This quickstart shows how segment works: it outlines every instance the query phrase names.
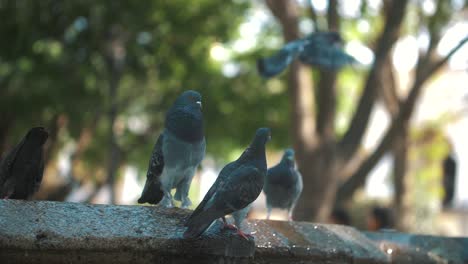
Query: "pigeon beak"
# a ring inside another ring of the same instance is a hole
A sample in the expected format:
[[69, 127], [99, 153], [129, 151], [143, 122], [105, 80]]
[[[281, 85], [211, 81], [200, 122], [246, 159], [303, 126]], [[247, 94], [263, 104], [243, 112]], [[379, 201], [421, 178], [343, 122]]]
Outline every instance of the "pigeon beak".
[[202, 104], [201, 101], [197, 101], [196, 103], [198, 104], [200, 108], [202, 108]]

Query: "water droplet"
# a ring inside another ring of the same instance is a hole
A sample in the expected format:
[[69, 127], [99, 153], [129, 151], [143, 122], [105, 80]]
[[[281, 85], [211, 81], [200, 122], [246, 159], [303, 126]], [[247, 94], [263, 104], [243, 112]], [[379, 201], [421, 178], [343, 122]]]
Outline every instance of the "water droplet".
[[276, 236], [275, 232], [274, 234], [273, 232], [273, 236]]
[[308, 252], [310, 249], [310, 247], [307, 247]]
[[295, 246], [297, 245], [292, 245], [293, 248], [297, 247]]
[[314, 225], [314, 229], [317, 229], [319, 227], [316, 225]]
[[393, 249], [392, 248], [388, 248], [386, 251], [387, 254], [392, 254], [393, 253]]

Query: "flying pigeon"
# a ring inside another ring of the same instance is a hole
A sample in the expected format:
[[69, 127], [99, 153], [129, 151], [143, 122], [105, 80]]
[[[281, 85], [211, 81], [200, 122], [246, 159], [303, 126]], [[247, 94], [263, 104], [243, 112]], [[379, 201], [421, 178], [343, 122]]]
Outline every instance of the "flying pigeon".
[[244, 233], [238, 228], [228, 225], [225, 219], [226, 215], [245, 208], [255, 200], [261, 192], [266, 174], [267, 168], [265, 153], [265, 144], [271, 139], [271, 133], [269, 128], [259, 128], [253, 140], [249, 146], [237, 160], [226, 165], [221, 171], [217, 179], [205, 196], [204, 198], [185, 223], [187, 229], [184, 234], [184, 238], [194, 238], [200, 236], [217, 218], [222, 218], [224, 223], [224, 227], [236, 229], [238, 234], [246, 239], [248, 235]]
[[25, 137], [7, 154], [0, 164], [0, 198], [7, 199], [30, 199], [35, 192], [39, 189], [42, 180], [44, 167], [43, 146], [48, 137], [48, 134], [43, 127], [36, 127], [29, 130]]
[[292, 220], [292, 213], [298, 199], [302, 191], [303, 187], [302, 177], [298, 170], [295, 168], [294, 161], [294, 150], [290, 149], [286, 149], [280, 163], [268, 170], [264, 188], [264, 192], [266, 196], [267, 214], [267, 219], [270, 218], [272, 208], [288, 209], [288, 217], [291, 222]]
[[187, 208], [192, 204], [188, 196], [190, 185], [193, 177], [198, 166], [204, 158], [206, 146], [203, 125], [203, 116], [201, 110], [201, 96], [197, 91], [188, 90], [178, 97], [166, 114], [165, 123], [165, 127], [154, 146], [147, 173], [147, 179], [145, 185], [138, 203], [161, 204], [166, 207], [174, 207], [171, 190], [175, 188], [176, 192], [174, 196], [175, 200], [181, 201], [181, 208]]
[[288, 43], [274, 55], [266, 58], [262, 58], [257, 61], [257, 67], [260, 75], [266, 78], [270, 78], [280, 73], [297, 57], [303, 63], [331, 70], [337, 70], [346, 65], [355, 63], [356, 61], [353, 57], [345, 53], [342, 49], [342, 44], [343, 42], [339, 34], [335, 32], [316, 32], [302, 39], [295, 40]]

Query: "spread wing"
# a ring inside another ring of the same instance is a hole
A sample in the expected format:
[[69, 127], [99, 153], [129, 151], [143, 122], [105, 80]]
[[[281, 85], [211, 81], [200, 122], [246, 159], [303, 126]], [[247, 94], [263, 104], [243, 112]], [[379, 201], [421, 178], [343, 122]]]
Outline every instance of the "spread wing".
[[145, 203], [156, 204], [160, 202], [163, 197], [163, 192], [161, 187], [160, 178], [162, 172], [164, 167], [164, 159], [162, 149], [164, 134], [161, 134], [158, 139], [154, 147], [149, 164], [147, 173], [147, 177], [145, 185], [140, 198], [138, 199], [138, 203]]
[[233, 170], [227, 177], [224, 185], [219, 187], [214, 194], [205, 204], [199, 213], [191, 219], [191, 220], [187, 225], [188, 227], [183, 237], [190, 238], [199, 237], [211, 224], [216, 219], [244, 208], [254, 201], [260, 193], [263, 187], [263, 180], [265, 175], [257, 168], [251, 165], [243, 165]]
[[272, 77], [278, 74], [284, 70], [297, 56], [304, 46], [306, 42], [302, 39], [287, 43], [284, 47], [271, 57], [262, 58], [257, 61], [257, 67], [258, 71], [263, 77], [268, 78]]

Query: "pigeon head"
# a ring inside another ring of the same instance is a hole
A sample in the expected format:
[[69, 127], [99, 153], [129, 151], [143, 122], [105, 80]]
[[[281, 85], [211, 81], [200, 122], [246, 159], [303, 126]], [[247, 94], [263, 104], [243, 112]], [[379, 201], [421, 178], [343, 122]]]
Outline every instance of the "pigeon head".
[[179, 107], [195, 107], [199, 109], [201, 109], [202, 105], [202, 98], [201, 94], [193, 90], [187, 90], [179, 96], [176, 100], [174, 104], [174, 106]]
[[293, 161], [294, 159], [294, 157], [295, 153], [293, 149], [289, 148], [285, 150], [283, 157], [289, 160]]
[[271, 130], [268, 128], [260, 128], [258, 129], [257, 130], [254, 139], [251, 145], [255, 147], [262, 146], [264, 146], [270, 139], [271, 141]]
[[290, 165], [294, 165], [294, 157], [295, 153], [293, 149], [291, 148], [289, 148], [285, 150], [282, 158], [282, 163], [285, 163]]
[[42, 146], [46, 141], [48, 137], [49, 134], [48, 133], [43, 127], [35, 127], [31, 129], [30, 129], [27, 134], [25, 138], [26, 138], [26, 142], [29, 142], [33, 144], [38, 146]]

